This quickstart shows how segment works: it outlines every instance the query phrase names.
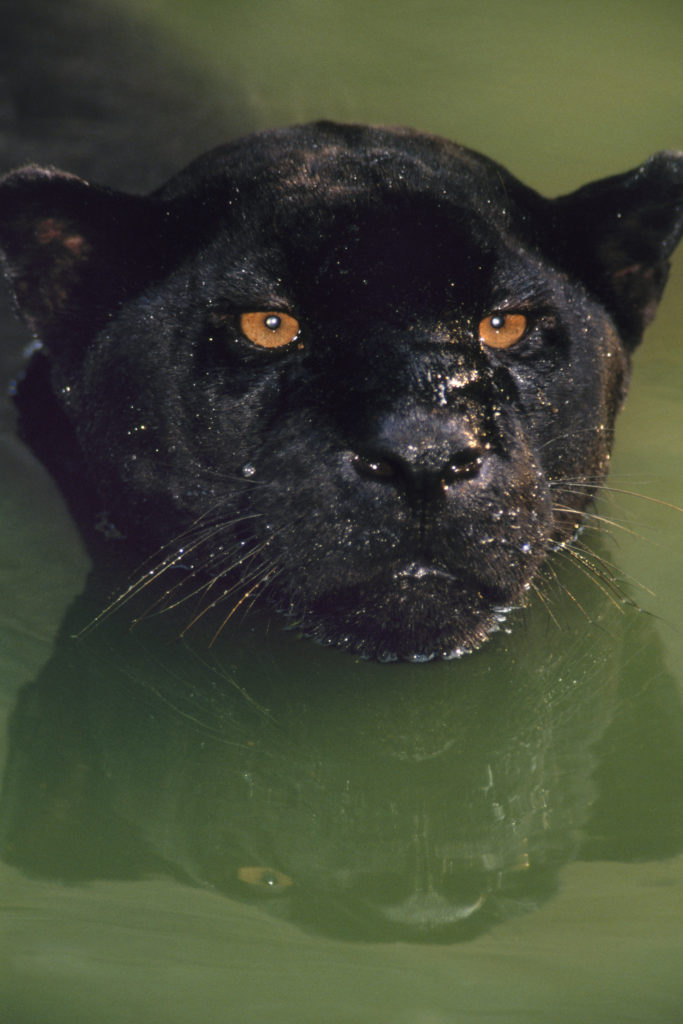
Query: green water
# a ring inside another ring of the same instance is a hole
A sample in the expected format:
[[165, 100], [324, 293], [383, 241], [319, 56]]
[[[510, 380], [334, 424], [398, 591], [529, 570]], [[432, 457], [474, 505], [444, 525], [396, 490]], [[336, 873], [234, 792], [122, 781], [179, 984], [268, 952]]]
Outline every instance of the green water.
[[[477, 655], [448, 665], [377, 667], [304, 643], [261, 616], [234, 622], [213, 648], [200, 630], [181, 643], [173, 618], [151, 619], [132, 633], [118, 616], [75, 641], [71, 639], [105, 603], [106, 581], [87, 581], [87, 558], [54, 483], [15, 438], [9, 402], [0, 419], [0, 712], [10, 727], [0, 737], [6, 767], [0, 802], [0, 1017], [10, 1024], [272, 1024], [467, 1024], [478, 1021], [613, 1024], [675, 1024], [683, 1018], [681, 758], [683, 670], [681, 615], [683, 468], [681, 457], [683, 263], [679, 258], [658, 318], [636, 358], [632, 391], [620, 421], [609, 491], [601, 499], [589, 539], [636, 604], [615, 606], [610, 586], [560, 562], [544, 596]], [[21, 37], [42, 90], [24, 72], [22, 102], [0, 106], [4, 164], [39, 158], [116, 183], [149, 186], [199, 150], [239, 131], [319, 117], [411, 124], [485, 151], [549, 195], [635, 165], [656, 149], [681, 147], [683, 11], [677, 3], [426, 3], [149, 1], [143, 4], [63, 3], [59, 21], [35, 0], [38, 13]], [[2, 358], [5, 380], [18, 368], [25, 336], [4, 311]], [[0, 9], [8, 34], [23, 5], [5, 0]]]

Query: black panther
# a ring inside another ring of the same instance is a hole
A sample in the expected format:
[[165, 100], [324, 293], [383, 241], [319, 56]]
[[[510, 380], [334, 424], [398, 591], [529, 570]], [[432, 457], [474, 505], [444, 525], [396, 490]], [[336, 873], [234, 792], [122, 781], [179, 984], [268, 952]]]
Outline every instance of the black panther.
[[89, 522], [152, 557], [137, 586], [160, 577], [167, 603], [199, 598], [189, 619], [215, 609], [219, 624], [259, 600], [277, 609], [302, 633], [368, 658], [423, 660], [454, 657], [478, 648], [542, 580], [546, 560], [557, 547], [567, 549], [608, 469], [615, 419], [628, 388], [630, 357], [661, 297], [672, 252], [683, 230], [683, 154], [659, 153], [631, 172], [599, 181], [557, 199], [545, 199], [487, 158], [447, 141], [408, 130], [321, 123], [247, 136], [203, 156], [146, 198], [124, 194], [58, 171], [29, 166], [0, 181], [0, 242], [18, 306], [40, 342], [19, 393], [24, 432], [38, 450], [56, 448], [66, 488], [93, 513]]

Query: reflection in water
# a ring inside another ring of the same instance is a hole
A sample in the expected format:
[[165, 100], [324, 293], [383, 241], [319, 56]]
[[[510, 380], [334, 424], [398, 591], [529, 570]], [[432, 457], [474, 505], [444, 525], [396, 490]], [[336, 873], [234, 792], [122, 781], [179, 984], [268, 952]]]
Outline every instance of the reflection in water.
[[625, 859], [670, 856], [681, 847], [682, 715], [650, 621], [634, 609], [618, 610], [589, 580], [564, 578], [579, 604], [555, 595], [564, 626], [559, 630], [540, 604], [482, 652], [454, 663], [421, 666], [356, 663], [347, 655], [321, 649], [252, 618], [234, 626], [214, 648], [196, 629], [186, 640], [174, 640], [189, 614], [181, 609], [143, 620], [132, 632], [130, 606], [76, 640], [72, 636], [105, 601], [95, 581], [68, 616], [51, 662], [19, 698], [10, 727], [11, 751], [0, 804], [2, 856], [32, 874], [74, 881], [105, 877], [136, 878], [160, 872], [254, 902], [310, 929], [350, 939], [451, 941], [472, 936], [514, 913], [531, 910], [553, 895], [563, 866], [577, 857]]

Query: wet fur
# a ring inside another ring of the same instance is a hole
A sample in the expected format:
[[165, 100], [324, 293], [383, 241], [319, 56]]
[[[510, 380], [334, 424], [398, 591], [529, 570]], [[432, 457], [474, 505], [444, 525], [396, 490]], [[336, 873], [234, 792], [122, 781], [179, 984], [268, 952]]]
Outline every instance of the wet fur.
[[[570, 542], [608, 469], [615, 419], [628, 387], [630, 354], [655, 311], [683, 225], [683, 156], [661, 153], [632, 172], [586, 186], [570, 196], [546, 200], [486, 158], [444, 140], [413, 132], [323, 123], [248, 137], [206, 154], [148, 198], [115, 192], [52, 170], [24, 168], [0, 182], [0, 239], [18, 306], [42, 343], [22, 390], [25, 428], [39, 450], [60, 422], [60, 457], [71, 482], [100, 526], [154, 557], [149, 572], [167, 579], [166, 602], [202, 598], [190, 619], [216, 607], [219, 623], [259, 599], [270, 603], [301, 631], [322, 641], [382, 660], [452, 657], [479, 647], [514, 605], [522, 604], [550, 552]], [[287, 350], [258, 350], [239, 333], [240, 312], [271, 309], [291, 313], [301, 324], [301, 336]], [[489, 349], [478, 340], [479, 320], [496, 311], [521, 312], [527, 319], [527, 334], [511, 349]]]

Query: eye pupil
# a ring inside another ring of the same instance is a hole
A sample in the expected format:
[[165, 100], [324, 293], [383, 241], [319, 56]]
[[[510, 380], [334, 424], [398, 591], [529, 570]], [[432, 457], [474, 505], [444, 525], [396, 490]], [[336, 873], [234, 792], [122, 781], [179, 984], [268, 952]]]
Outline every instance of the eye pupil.
[[269, 311], [242, 313], [239, 322], [240, 331], [245, 338], [257, 347], [269, 349], [285, 348], [298, 339], [300, 332], [300, 323], [289, 313]]
[[479, 340], [487, 347], [497, 349], [504, 349], [509, 348], [516, 344], [526, 335], [528, 323], [527, 318], [524, 314], [512, 312], [508, 313], [496, 312], [481, 320], [479, 324]]

